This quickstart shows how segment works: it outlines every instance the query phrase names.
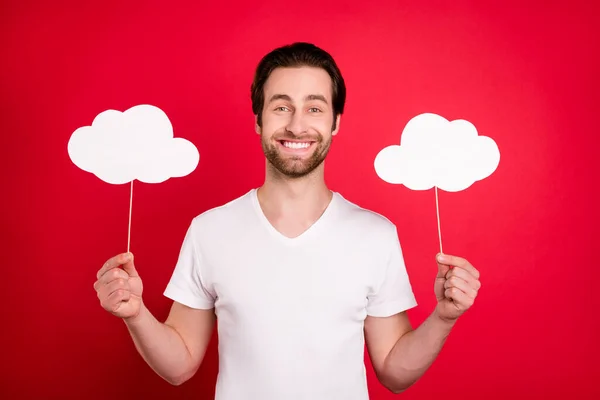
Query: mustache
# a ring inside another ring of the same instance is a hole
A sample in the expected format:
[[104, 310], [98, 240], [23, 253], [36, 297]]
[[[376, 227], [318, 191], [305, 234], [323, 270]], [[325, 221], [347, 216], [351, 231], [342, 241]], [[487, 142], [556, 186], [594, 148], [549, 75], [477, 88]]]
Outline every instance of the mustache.
[[308, 141], [321, 142], [324, 138], [320, 135], [296, 135], [292, 133], [285, 133], [287, 134], [279, 135], [273, 138], [277, 141], [289, 140], [304, 141]]

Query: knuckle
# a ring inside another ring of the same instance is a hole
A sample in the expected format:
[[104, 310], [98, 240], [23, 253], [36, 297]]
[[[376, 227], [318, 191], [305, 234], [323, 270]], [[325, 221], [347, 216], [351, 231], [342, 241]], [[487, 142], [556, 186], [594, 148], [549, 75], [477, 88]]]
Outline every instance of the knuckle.
[[464, 270], [461, 268], [459, 267], [457, 267], [453, 269], [454, 271], [453, 276], [460, 277], [464, 277]]

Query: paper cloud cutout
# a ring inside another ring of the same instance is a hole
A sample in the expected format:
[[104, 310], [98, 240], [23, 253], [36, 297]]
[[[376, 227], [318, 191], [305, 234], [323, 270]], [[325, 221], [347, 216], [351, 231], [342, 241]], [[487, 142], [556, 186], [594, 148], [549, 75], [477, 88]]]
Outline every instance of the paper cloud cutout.
[[199, 160], [199, 152], [191, 142], [182, 138], [174, 138], [172, 125], [165, 113], [157, 107], [150, 105], [137, 105], [125, 111], [107, 110], [97, 115], [90, 126], [83, 126], [74, 131], [68, 143], [68, 153], [74, 164], [83, 170], [92, 173], [105, 182], [112, 184], [120, 184], [131, 182], [135, 179], [147, 183], [161, 183], [170, 178], [181, 177], [189, 174], [197, 167]]
[[403, 131], [400, 145], [390, 145], [381, 150], [376, 156], [374, 165], [376, 172], [381, 179], [392, 184], [402, 184], [412, 190], [426, 190], [436, 187], [449, 192], [463, 191], [474, 183], [491, 175], [499, 165], [500, 155], [497, 145], [490, 137], [479, 136], [474, 124], [462, 119], [450, 121], [434, 113], [424, 113], [413, 118], [408, 122]]

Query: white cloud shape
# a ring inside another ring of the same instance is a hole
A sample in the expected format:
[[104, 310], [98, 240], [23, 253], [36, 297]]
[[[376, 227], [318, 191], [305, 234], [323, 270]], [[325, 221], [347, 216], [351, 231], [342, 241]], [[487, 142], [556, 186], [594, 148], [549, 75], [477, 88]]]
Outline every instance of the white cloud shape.
[[427, 190], [436, 187], [449, 192], [456, 192], [468, 188], [475, 182], [490, 176], [496, 169], [499, 164], [500, 156], [499, 150], [494, 140], [485, 136], [480, 136], [472, 123], [462, 119], [450, 121], [434, 113], [424, 113], [413, 118], [408, 122], [403, 131], [400, 145], [391, 145], [384, 148], [377, 154], [374, 164], [376, 172], [381, 179], [392, 184], [402, 184], [412, 190]]
[[150, 105], [137, 105], [125, 111], [107, 110], [97, 115], [90, 126], [83, 126], [74, 131], [68, 143], [68, 153], [74, 164], [83, 170], [92, 173], [105, 182], [112, 184], [123, 184], [135, 179], [147, 183], [161, 183], [172, 177], [180, 177], [190, 174], [199, 163], [199, 153], [196, 147], [186, 139], [173, 137], [173, 129], [168, 117], [160, 108]]

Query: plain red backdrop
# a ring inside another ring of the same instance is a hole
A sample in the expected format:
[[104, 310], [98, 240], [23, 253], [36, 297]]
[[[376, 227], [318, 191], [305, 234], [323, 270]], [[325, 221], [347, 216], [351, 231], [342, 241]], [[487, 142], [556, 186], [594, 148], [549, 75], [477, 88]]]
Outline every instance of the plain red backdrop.
[[[126, 250], [129, 185], [111, 186], [74, 166], [66, 153], [70, 134], [108, 108], [123, 110], [143, 102], [161, 107], [172, 120], [175, 134], [195, 142], [202, 158], [193, 174], [157, 185], [135, 184], [131, 244], [145, 287], [145, 301], [158, 318], [164, 319], [171, 303], [161, 294], [172, 272], [187, 225], [195, 215], [240, 195], [262, 183], [264, 163], [250, 108], [249, 88], [256, 62], [273, 47], [299, 40], [310, 41], [328, 50], [337, 60], [348, 85], [347, 109], [327, 162], [326, 174], [329, 185], [352, 201], [383, 214], [396, 223], [419, 306], [409, 313], [415, 327], [434, 309], [433, 289], [438, 248], [434, 191], [417, 192], [381, 181], [374, 172], [373, 159], [382, 147], [399, 142], [403, 126], [414, 115], [432, 111], [450, 119], [465, 118], [498, 143], [502, 158], [495, 174], [460, 193], [439, 193], [445, 252], [465, 256], [481, 271], [483, 287], [475, 305], [459, 322], [436, 362], [417, 384], [400, 396], [406, 399], [503, 399], [507, 397], [585, 399], [599, 396], [597, 263], [598, 105], [598, 9], [585, 1], [530, 2], [496, 5], [473, 2], [220, 2], [212, 4], [146, 1], [136, 3], [107, 0], [58, 2], [2, 1], [0, 14], [2, 182], [2, 336], [0, 397], [4, 399], [127, 399], [138, 398], [211, 399], [217, 370], [215, 339], [197, 376], [178, 388], [159, 379], [137, 354], [122, 322], [103, 311], [92, 287], [97, 270], [107, 258]], [[374, 400], [395, 399], [376, 381], [367, 358], [370, 390]]]

